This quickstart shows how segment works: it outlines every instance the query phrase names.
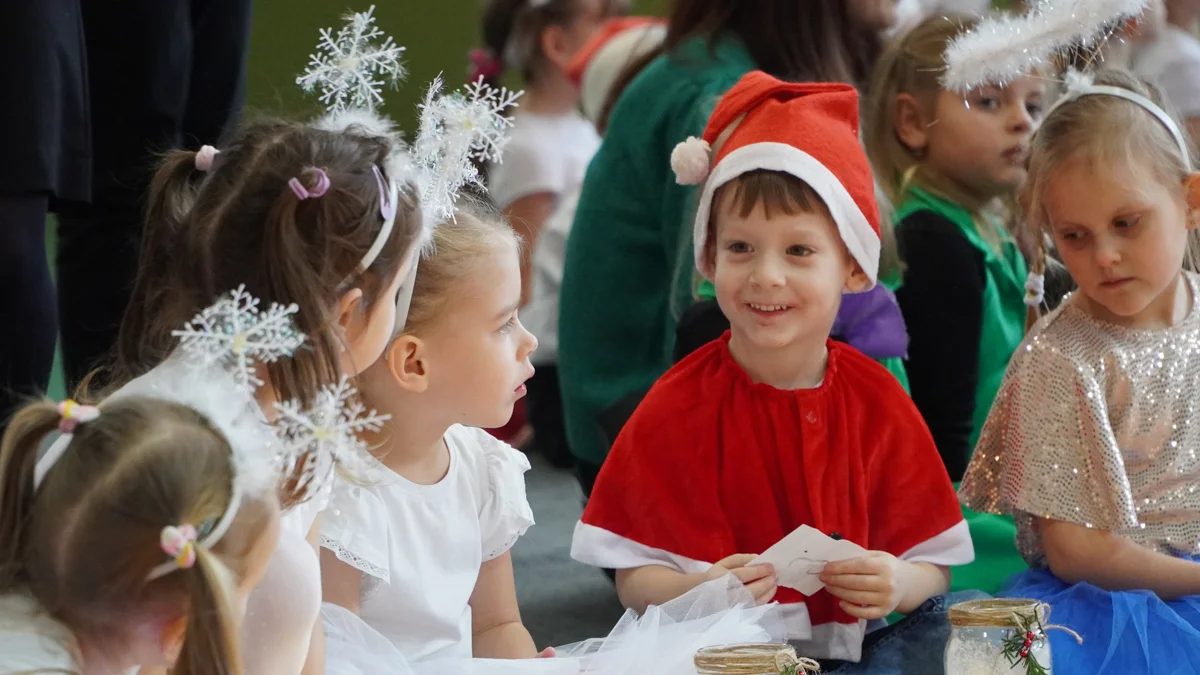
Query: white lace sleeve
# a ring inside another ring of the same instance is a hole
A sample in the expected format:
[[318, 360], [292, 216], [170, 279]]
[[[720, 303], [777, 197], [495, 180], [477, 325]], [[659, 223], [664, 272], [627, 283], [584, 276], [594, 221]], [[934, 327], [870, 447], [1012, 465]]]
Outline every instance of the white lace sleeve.
[[390, 522], [385, 506], [375, 491], [376, 487], [368, 487], [352, 484], [339, 479], [333, 491], [329, 507], [323, 514], [320, 538], [320, 546], [334, 553], [338, 559], [368, 575], [384, 582], [390, 582]]
[[481, 430], [475, 429], [476, 439], [483, 454], [486, 476], [486, 484], [483, 488], [480, 517], [483, 559], [487, 561], [498, 557], [509, 551], [516, 542], [534, 523], [533, 513], [527, 500], [524, 475], [531, 467], [524, 454]]

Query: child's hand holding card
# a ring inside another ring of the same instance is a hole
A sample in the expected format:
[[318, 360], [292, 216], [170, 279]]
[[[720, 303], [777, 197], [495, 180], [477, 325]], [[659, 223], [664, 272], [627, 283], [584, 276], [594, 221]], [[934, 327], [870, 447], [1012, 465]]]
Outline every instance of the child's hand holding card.
[[827, 562], [848, 560], [867, 556], [867, 550], [849, 541], [834, 539], [811, 527], [805, 525], [795, 530], [752, 561], [748, 565], [771, 564], [775, 567], [779, 585], [795, 589], [809, 597], [826, 586], [819, 577]]

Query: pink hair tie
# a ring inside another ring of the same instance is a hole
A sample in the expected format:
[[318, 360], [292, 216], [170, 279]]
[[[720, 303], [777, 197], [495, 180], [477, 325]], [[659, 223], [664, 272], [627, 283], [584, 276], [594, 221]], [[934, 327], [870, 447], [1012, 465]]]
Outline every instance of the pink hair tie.
[[94, 406], [82, 405], [68, 398], [57, 405], [57, 410], [61, 418], [59, 425], [60, 432], [66, 434], [74, 433], [79, 424], [93, 421], [100, 416], [100, 410]]
[[197, 152], [195, 158], [195, 165], [196, 169], [202, 172], [207, 172], [211, 170], [215, 156], [221, 151], [210, 145], [204, 145]]
[[317, 183], [313, 188], [309, 189], [305, 187], [298, 177], [289, 178], [288, 184], [295, 195], [302, 201], [311, 198], [318, 198], [324, 195], [329, 188], [331, 183], [329, 177], [322, 168], [312, 167], [306, 170], [317, 173]]
[[487, 79], [493, 79], [498, 77], [503, 74], [503, 63], [488, 50], [478, 48], [471, 51], [468, 56], [470, 62], [472, 67], [471, 69], [470, 82], [477, 82], [480, 78]]
[[176, 565], [181, 569], [187, 569], [192, 567], [196, 560], [196, 553], [195, 549], [197, 536], [197, 530], [192, 525], [183, 525], [178, 527], [170, 526], [164, 527], [160, 536], [160, 544], [162, 551], [173, 558]]

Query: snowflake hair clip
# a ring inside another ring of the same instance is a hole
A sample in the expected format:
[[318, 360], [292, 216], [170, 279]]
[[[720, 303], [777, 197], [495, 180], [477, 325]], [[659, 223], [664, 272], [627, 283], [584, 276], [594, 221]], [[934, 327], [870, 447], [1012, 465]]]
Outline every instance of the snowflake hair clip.
[[947, 47], [944, 56], [946, 67], [941, 79], [946, 89], [964, 93], [988, 84], [1004, 85], [1040, 68], [1050, 65], [1054, 56], [1073, 47], [1091, 48], [1101, 43], [1120, 20], [1141, 14], [1150, 0], [1037, 0], [1025, 15], [1017, 16], [996, 15], [982, 20], [972, 29], [955, 38]]
[[367, 444], [359, 438], [359, 433], [379, 431], [390, 416], [367, 411], [347, 377], [343, 376], [336, 385], [328, 386], [319, 392], [311, 408], [303, 409], [301, 403], [296, 400], [274, 404], [278, 415], [274, 425], [282, 444], [282, 463], [284, 476], [297, 476], [307, 495], [315, 495], [326, 487], [335, 466], [352, 468], [361, 464], [367, 455]]
[[428, 217], [436, 222], [444, 222], [454, 218], [455, 205], [461, 189], [469, 184], [483, 187], [475, 162], [501, 162], [503, 150], [508, 140], [508, 132], [513, 123], [506, 113], [517, 106], [517, 101], [523, 93], [489, 86], [480, 79], [467, 86], [463, 92], [441, 93], [443, 81], [440, 76], [433, 81], [421, 106], [419, 132], [412, 151], [421, 186], [421, 204]]
[[370, 110], [383, 101], [382, 90], [384, 86], [396, 86], [407, 74], [399, 58], [406, 48], [397, 45], [376, 26], [373, 5], [366, 12], [352, 13], [345, 17], [345, 25], [334, 34], [332, 28], [321, 29], [317, 52], [311, 55], [307, 69], [296, 81], [307, 93], [319, 88], [321, 92], [320, 101], [331, 111], [340, 111], [352, 107], [364, 107]]
[[236, 289], [218, 299], [214, 304], [200, 312], [180, 330], [172, 331], [172, 335], [180, 338], [180, 347], [190, 359], [204, 366], [219, 364], [229, 369], [239, 387], [249, 391], [265, 383], [257, 375], [255, 365], [273, 363], [280, 358], [291, 356], [303, 343], [305, 336], [294, 328], [292, 316], [299, 311], [296, 304], [284, 306], [274, 303], [263, 313], [259, 308], [259, 300], [246, 292], [243, 284]]

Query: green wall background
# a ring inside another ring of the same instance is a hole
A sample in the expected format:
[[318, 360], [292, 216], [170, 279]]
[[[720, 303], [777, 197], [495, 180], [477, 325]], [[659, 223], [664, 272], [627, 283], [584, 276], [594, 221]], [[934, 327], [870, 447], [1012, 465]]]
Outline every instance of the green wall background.
[[[382, 111], [407, 130], [414, 129], [417, 106], [429, 82], [442, 72], [449, 87], [463, 85], [468, 77], [468, 52], [480, 44], [480, 19], [483, 3], [479, 0], [387, 0], [376, 3], [376, 25], [407, 49], [403, 59], [409, 74], [396, 91], [387, 90]], [[365, 11], [371, 6], [369, 0], [356, 4], [343, 0], [256, 0], [248, 73], [248, 112], [304, 118], [321, 112], [315, 96], [307, 96], [294, 84], [296, 76], [302, 72], [319, 38], [318, 29], [341, 26], [344, 15], [351, 11]], [[641, 13], [660, 13], [667, 5], [668, 0], [634, 0], [632, 10]], [[509, 86], [520, 87], [520, 82], [512, 82]]]

